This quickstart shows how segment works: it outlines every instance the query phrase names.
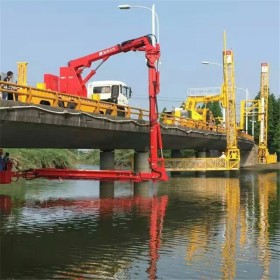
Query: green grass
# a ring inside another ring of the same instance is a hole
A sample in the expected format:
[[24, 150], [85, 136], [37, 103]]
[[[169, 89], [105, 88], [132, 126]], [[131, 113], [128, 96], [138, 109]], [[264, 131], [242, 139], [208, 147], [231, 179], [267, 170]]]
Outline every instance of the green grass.
[[4, 153], [6, 152], [10, 152], [10, 158], [16, 160], [18, 163], [18, 170], [24, 170], [32, 168], [49, 168], [53, 167], [57, 168], [61, 168], [65, 167], [70, 168], [74, 166], [77, 161], [77, 157], [75, 153], [69, 150], [65, 149], [4, 149]]

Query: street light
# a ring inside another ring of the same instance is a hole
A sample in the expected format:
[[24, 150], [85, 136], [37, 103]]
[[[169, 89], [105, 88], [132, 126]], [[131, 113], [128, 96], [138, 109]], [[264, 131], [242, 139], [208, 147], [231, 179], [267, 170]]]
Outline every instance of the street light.
[[252, 135], [254, 138], [254, 123], [256, 123], [255, 119], [254, 121], [254, 116], [252, 120], [249, 121], [252, 123]]
[[219, 63], [212, 62], [206, 61], [201, 61], [202, 64], [211, 65], [219, 65], [217, 66], [223, 67], [223, 65]]
[[155, 36], [156, 38], [155, 25], [155, 19], [156, 17], [157, 25], [157, 40], [159, 44], [159, 19], [157, 13], [155, 11], [155, 4], [152, 5], [152, 8], [151, 8], [144, 6], [138, 6], [130, 5], [124, 4], [126, 5], [119, 5], [118, 8], [124, 10], [130, 9], [133, 8], [140, 8], [150, 10], [152, 13], [152, 32], [153, 37], [152, 39], [153, 45], [154, 47], [156, 43]]

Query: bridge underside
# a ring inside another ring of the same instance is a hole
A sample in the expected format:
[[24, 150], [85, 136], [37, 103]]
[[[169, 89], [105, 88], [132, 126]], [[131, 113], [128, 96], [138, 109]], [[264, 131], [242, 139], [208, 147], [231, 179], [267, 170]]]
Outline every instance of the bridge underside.
[[[141, 120], [128, 119], [101, 115], [88, 114], [68, 109], [54, 108], [47, 106], [28, 106], [24, 103], [0, 100], [0, 147], [7, 148], [65, 148], [78, 149], [76, 148], [109, 150], [116, 149], [133, 149], [137, 151], [145, 151], [149, 146], [149, 127], [148, 122]], [[163, 149], [193, 149], [200, 150], [205, 149], [222, 151], [226, 149], [226, 135], [213, 131], [196, 130], [182, 127], [166, 125], [162, 127]], [[251, 150], [254, 143], [246, 139], [240, 139], [238, 144], [241, 150]]]

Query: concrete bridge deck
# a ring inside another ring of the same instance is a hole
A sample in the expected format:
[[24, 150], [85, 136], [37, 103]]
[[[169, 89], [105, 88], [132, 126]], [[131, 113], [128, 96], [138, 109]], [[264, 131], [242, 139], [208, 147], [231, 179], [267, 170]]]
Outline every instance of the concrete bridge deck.
[[[149, 147], [149, 122], [142, 120], [130, 119], [85, 113], [78, 111], [69, 109], [57, 108], [41, 105], [34, 105], [12, 101], [0, 100], [0, 147], [7, 148], [70, 148], [75, 149], [79, 148], [108, 150], [117, 149], [133, 149], [137, 151], [143, 151]], [[209, 131], [183, 127], [172, 125], [162, 125], [161, 129], [164, 149], [168, 149], [175, 150], [179, 149], [214, 150], [222, 151], [226, 149], [226, 135], [215, 131]], [[239, 148], [244, 151], [249, 151], [254, 147], [254, 142], [244, 138], [239, 138], [238, 141]]]

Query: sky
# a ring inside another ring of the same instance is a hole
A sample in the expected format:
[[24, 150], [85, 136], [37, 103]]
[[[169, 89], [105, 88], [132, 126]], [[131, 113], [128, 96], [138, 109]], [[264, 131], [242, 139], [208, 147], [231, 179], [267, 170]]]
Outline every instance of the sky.
[[[161, 50], [160, 78], [159, 111], [166, 107], [168, 111], [180, 106], [192, 88], [219, 87], [223, 81], [222, 67], [214, 64], [205, 65], [200, 62], [206, 60], [218, 64], [222, 64], [223, 34], [225, 30], [227, 41], [227, 49], [234, 51], [235, 80], [237, 100], [246, 98], [245, 93], [247, 88], [250, 98], [254, 98], [260, 90], [260, 77], [261, 63], [265, 62], [269, 63], [269, 91], [279, 98], [279, 76], [280, 52], [279, 48], [280, 12], [279, 0], [218, 1], [208, 0], [201, 1], [175, 0], [142, 1], [110, 0], [104, 1], [86, 0], [45, 0], [0, 0], [0, 29], [1, 33], [0, 64], [0, 72], [12, 71], [17, 74], [17, 61], [28, 61], [28, 83], [33, 86], [38, 82], [42, 82], [44, 73], [59, 74], [59, 68], [66, 65], [68, 61], [114, 46], [128, 40], [152, 33], [152, 12], [144, 8], [134, 8], [127, 10], [119, 10], [117, 5], [126, 4], [151, 8], [154, 3], [159, 23], [156, 28]], [[127, 52], [110, 57], [97, 71], [94, 80], [120, 80], [132, 87], [133, 94], [130, 102], [131, 106], [148, 109], [148, 73], [143, 52]]]

